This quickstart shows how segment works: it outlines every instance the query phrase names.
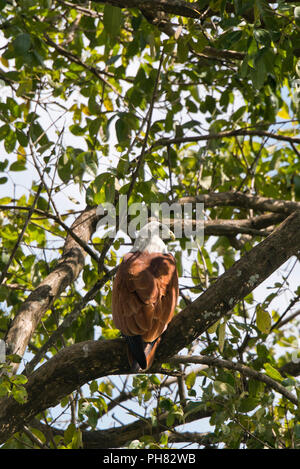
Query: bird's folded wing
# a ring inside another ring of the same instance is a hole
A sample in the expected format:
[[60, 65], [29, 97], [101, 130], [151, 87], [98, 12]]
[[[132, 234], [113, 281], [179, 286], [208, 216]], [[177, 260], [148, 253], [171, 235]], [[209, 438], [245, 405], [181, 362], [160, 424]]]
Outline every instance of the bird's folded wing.
[[171, 254], [150, 253], [129, 253], [124, 259], [119, 268], [115, 279], [112, 298], [113, 319], [117, 328], [119, 328], [124, 335], [141, 335], [145, 341], [150, 342], [156, 339], [166, 328], [173, 315], [177, 300], [178, 292], [178, 281], [175, 260]]

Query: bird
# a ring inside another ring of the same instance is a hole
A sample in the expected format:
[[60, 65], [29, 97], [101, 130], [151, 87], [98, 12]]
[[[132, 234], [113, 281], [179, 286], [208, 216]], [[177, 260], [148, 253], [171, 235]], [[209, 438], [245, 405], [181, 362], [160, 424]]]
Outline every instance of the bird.
[[132, 371], [147, 370], [151, 367], [161, 336], [168, 326], [173, 317], [178, 298], [178, 273], [174, 256], [168, 250], [166, 245], [160, 236], [160, 230], [163, 237], [175, 239], [174, 235], [167, 226], [153, 219], [141, 228], [136, 238], [132, 249], [124, 257], [118, 268], [113, 284], [112, 293], [112, 315], [114, 324], [125, 338], [127, 345], [127, 356]]

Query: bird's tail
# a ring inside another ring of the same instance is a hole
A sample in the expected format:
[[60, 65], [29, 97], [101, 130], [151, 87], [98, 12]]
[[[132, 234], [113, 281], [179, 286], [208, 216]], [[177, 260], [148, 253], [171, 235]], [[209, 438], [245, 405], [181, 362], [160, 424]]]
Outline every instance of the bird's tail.
[[151, 367], [155, 354], [156, 349], [160, 341], [160, 337], [156, 339], [152, 342], [144, 342], [141, 336], [137, 335], [138, 336], [125, 336], [128, 347], [127, 346], [128, 355], [128, 359], [131, 366], [131, 371], [136, 372], [141, 369], [146, 370]]

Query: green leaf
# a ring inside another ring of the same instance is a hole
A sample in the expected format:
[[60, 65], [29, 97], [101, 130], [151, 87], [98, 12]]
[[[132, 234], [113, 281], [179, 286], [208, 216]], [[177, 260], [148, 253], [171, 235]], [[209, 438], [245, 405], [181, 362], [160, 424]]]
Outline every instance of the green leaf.
[[10, 384], [8, 380], [4, 380], [0, 381], [0, 397], [5, 397], [9, 395], [10, 393]]
[[63, 182], [68, 182], [71, 177], [72, 173], [72, 166], [71, 161], [67, 159], [67, 154], [65, 154], [59, 158], [58, 165], [58, 174], [60, 178]]
[[196, 374], [193, 372], [192, 372], [188, 374], [185, 380], [186, 385], [188, 389], [190, 389], [194, 386], [196, 378]]
[[97, 424], [99, 416], [97, 411], [94, 406], [93, 407], [92, 405], [87, 408], [85, 413], [88, 419], [88, 424], [93, 428], [95, 428]]
[[28, 380], [26, 376], [21, 374], [19, 375], [15, 375], [10, 378], [10, 381], [16, 385], [19, 385], [26, 384]]
[[39, 429], [35, 428], [30, 428], [31, 432], [43, 443], [46, 443], [46, 438], [44, 434]]
[[22, 359], [22, 357], [20, 355], [16, 354], [11, 354], [6, 357], [8, 361], [10, 361], [14, 363], [20, 363]]
[[20, 97], [28, 93], [32, 90], [32, 80], [30, 79], [22, 81], [21, 81], [16, 93], [17, 96]]
[[175, 416], [174, 413], [172, 413], [170, 412], [167, 417], [166, 424], [167, 426], [171, 427], [173, 424], [175, 420]]
[[118, 138], [119, 143], [122, 143], [128, 140], [130, 135], [130, 131], [127, 119], [125, 118], [127, 117], [120, 117], [116, 122], [115, 126], [116, 130], [117, 140]]
[[264, 60], [264, 58], [261, 52], [259, 52], [259, 53], [256, 57], [254, 63], [254, 68], [252, 71], [252, 76], [253, 84], [256, 88], [260, 89], [263, 85], [267, 74], [267, 69], [266, 64]]
[[26, 389], [22, 386], [13, 386], [12, 390], [12, 394], [15, 400], [20, 403], [23, 404], [27, 401], [28, 397]]
[[10, 134], [5, 138], [4, 145], [5, 149], [7, 153], [11, 153], [14, 151], [16, 144], [17, 140], [17, 136], [15, 132], [10, 132]]
[[203, 410], [204, 406], [203, 402], [191, 401], [189, 401], [185, 407], [184, 409], [184, 413], [185, 417], [186, 417], [191, 414], [195, 413], [201, 410]]
[[221, 395], [231, 395], [235, 394], [235, 390], [233, 386], [232, 386], [228, 383], [217, 380], [214, 383], [214, 388], [217, 393]]
[[150, 376], [150, 380], [153, 384], [158, 385], [162, 384], [161, 383], [160, 379], [157, 377], [159, 376], [153, 375]]
[[219, 324], [220, 320], [217, 321], [211, 326], [207, 329], [207, 331], [210, 335], [211, 334], [215, 333]]
[[177, 43], [177, 52], [178, 58], [180, 62], [184, 62], [186, 61], [188, 57], [189, 49], [185, 39], [184, 38], [180, 38]]
[[232, 121], [236, 123], [236, 122], [240, 120], [241, 118], [245, 113], [247, 109], [246, 106], [241, 106], [239, 109], [232, 114]]
[[7, 124], [6, 124], [0, 127], [0, 140], [3, 140], [8, 134], [9, 136], [10, 130], [10, 126]]
[[259, 30], [254, 30], [254, 36], [257, 41], [258, 42], [266, 46], [270, 46], [271, 42], [271, 36], [268, 30], [262, 29], [257, 29]]
[[271, 326], [271, 318], [268, 312], [260, 306], [257, 306], [256, 311], [256, 324], [258, 328], [262, 333], [267, 334], [270, 332]]
[[86, 129], [81, 127], [77, 124], [74, 124], [69, 127], [71, 133], [76, 136], [81, 136], [85, 134]]
[[64, 440], [65, 444], [69, 444], [72, 440], [74, 433], [76, 432], [76, 428], [74, 424], [72, 423], [71, 423], [64, 432]]
[[98, 384], [96, 380], [94, 380], [90, 383], [89, 388], [90, 386], [90, 390], [92, 394], [96, 392], [97, 392], [98, 388]]
[[31, 124], [30, 129], [30, 136], [33, 143], [33, 144], [41, 146], [42, 145], [49, 143], [49, 141], [46, 132], [41, 126], [38, 122], [35, 122]]
[[[300, 440], [300, 425], [298, 422], [295, 426], [294, 430], [295, 438], [298, 440]], [[300, 11], [300, 6], [299, 9]]]
[[278, 370], [273, 367], [270, 363], [266, 363], [264, 366], [265, 370], [266, 370], [266, 374], [272, 378], [273, 379], [279, 381], [283, 381], [284, 378], [283, 378]]
[[108, 202], [113, 203], [115, 199], [115, 180], [114, 176], [110, 176], [109, 180], [106, 181], [105, 188], [105, 192], [106, 202]]
[[28, 144], [28, 138], [27, 136], [22, 130], [16, 129], [16, 133], [17, 139], [20, 145], [24, 147], [26, 147]]
[[16, 56], [21, 56], [25, 54], [29, 51], [31, 44], [31, 39], [29, 34], [25, 33], [20, 33], [13, 42], [13, 46]]
[[247, 397], [243, 399], [242, 399], [238, 407], [239, 412], [246, 413], [247, 413], [253, 410], [259, 405], [260, 401], [261, 400], [251, 397]]

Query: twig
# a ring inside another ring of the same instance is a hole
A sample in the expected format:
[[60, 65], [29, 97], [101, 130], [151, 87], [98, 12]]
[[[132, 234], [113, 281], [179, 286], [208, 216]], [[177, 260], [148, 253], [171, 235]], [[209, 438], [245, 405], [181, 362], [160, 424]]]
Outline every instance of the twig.
[[41, 449], [50, 449], [46, 446], [45, 446], [39, 438], [31, 432], [29, 428], [25, 425], [24, 424], [23, 431], [26, 435], [27, 435], [34, 445], [38, 446]]
[[109, 73], [102, 70], [99, 70], [95, 67], [85, 64], [82, 60], [51, 40], [49, 36], [44, 32], [44, 37], [48, 45], [53, 47], [62, 55], [66, 57], [71, 61], [81, 66], [88, 71], [94, 75], [112, 89], [112, 91], [118, 95], [118, 96], [122, 97], [121, 93], [108, 81], [101, 75], [107, 75], [113, 79], [114, 75]]
[[153, 91], [149, 109], [148, 114], [148, 120], [142, 147], [141, 152], [138, 158], [137, 165], [134, 173], [133, 174], [127, 194], [128, 201], [133, 190], [135, 184], [145, 156], [146, 152], [147, 143], [151, 125], [152, 117], [157, 90], [161, 71], [164, 56], [164, 52], [162, 52], [157, 72]]
[[195, 142], [210, 140], [214, 140], [222, 138], [228, 138], [238, 136], [255, 136], [266, 137], [271, 138], [275, 140], [287, 142], [291, 144], [300, 144], [300, 138], [295, 137], [285, 136], [262, 130], [256, 129], [242, 128], [238, 129], [220, 132], [216, 134], [212, 134], [198, 135], [187, 137], [179, 137], [171, 139], [167, 139], [163, 138], [158, 140], [150, 146], [149, 153], [154, 148], [158, 146], [164, 146], [176, 144]]

